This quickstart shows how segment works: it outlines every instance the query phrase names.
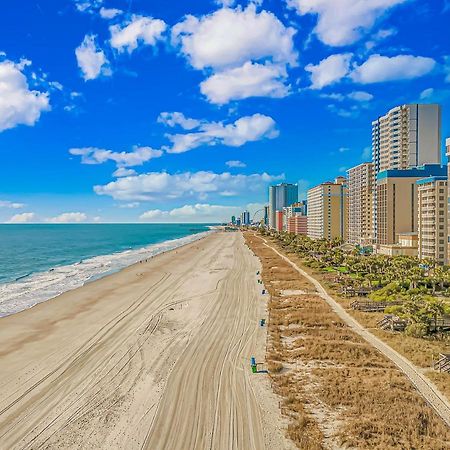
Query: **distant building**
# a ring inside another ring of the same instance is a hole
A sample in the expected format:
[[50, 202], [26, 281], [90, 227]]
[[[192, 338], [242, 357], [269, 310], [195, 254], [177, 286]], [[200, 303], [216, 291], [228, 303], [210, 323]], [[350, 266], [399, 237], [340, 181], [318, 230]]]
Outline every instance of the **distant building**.
[[293, 215], [287, 219], [287, 232], [289, 233], [293, 233], [297, 235], [301, 234], [303, 235], [307, 235], [307, 230], [308, 232], [307, 226], [308, 220], [307, 216], [301, 215]]
[[364, 246], [372, 245], [372, 237], [373, 223], [372, 225], [373, 209], [374, 172], [372, 163], [368, 162], [352, 168], [347, 171], [348, 200], [348, 232], [347, 241], [352, 244], [358, 244]]
[[239, 226], [237, 227], [241, 226], [241, 220], [242, 219], [238, 218], [236, 220], [236, 226]]
[[283, 224], [283, 220], [284, 214], [283, 216], [283, 211], [276, 211], [275, 225], [275, 229], [280, 232], [283, 231], [284, 231]]
[[236, 223], [236, 218], [237, 217], [233, 216], [231, 218], [231, 222], [234, 226]]
[[337, 238], [346, 239], [347, 229], [347, 189], [345, 177], [339, 177], [333, 182], [325, 182], [309, 190], [307, 195], [308, 215], [308, 236], [315, 239], [325, 238], [330, 239]]
[[251, 224], [250, 217], [250, 212], [248, 211], [243, 211], [241, 215], [241, 225], [246, 226], [250, 225]]
[[[447, 261], [450, 257], [450, 220], [448, 220], [450, 216], [450, 193], [447, 193], [448, 201], [447, 219], [448, 227], [447, 234]], [[450, 173], [450, 138], [446, 138], [446, 155], [448, 159], [447, 168], [447, 178], [449, 181]], [[448, 186], [449, 191], [450, 190], [450, 186]], [[448, 265], [448, 260], [447, 263]]]
[[295, 184], [284, 183], [277, 185], [269, 187], [269, 228], [276, 228], [276, 215], [277, 211], [282, 211], [282, 208], [289, 206], [298, 201], [298, 186]]
[[440, 264], [445, 264], [447, 261], [447, 212], [448, 205], [447, 198], [447, 176], [436, 176], [418, 180], [416, 183], [418, 187], [418, 255], [420, 259], [431, 259]]
[[267, 226], [268, 226], [269, 222], [269, 206], [264, 206], [264, 225]]
[[398, 238], [398, 243], [394, 244], [384, 244], [379, 246], [377, 253], [382, 254], [389, 256], [418, 256], [418, 233], [399, 233]]
[[376, 182], [377, 204], [376, 245], [397, 244], [399, 234], [408, 233], [418, 233], [418, 191], [416, 182], [422, 178], [446, 176], [446, 167], [438, 165], [425, 165], [414, 169], [402, 170], [386, 170], [378, 174]]

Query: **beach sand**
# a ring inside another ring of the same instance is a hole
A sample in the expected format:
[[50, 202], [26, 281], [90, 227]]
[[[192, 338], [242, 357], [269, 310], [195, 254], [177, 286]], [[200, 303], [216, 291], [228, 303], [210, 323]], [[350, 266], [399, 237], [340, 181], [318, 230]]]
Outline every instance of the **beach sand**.
[[261, 265], [245, 245], [241, 234], [217, 232], [201, 240], [135, 265], [15, 315], [0, 319], [0, 449], [70, 448], [85, 449], [288, 449], [292, 446], [285, 436], [277, 398], [272, 392], [267, 374], [251, 374], [249, 357], [264, 361], [266, 329], [259, 326], [259, 320], [267, 316], [266, 305], [256, 274]]

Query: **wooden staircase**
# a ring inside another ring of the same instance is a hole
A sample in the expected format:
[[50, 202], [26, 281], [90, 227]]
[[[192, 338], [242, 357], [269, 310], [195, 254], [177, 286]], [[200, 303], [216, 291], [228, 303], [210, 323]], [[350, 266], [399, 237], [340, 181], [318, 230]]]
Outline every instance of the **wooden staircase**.
[[450, 354], [440, 354], [438, 359], [434, 364], [434, 369], [440, 372], [445, 372], [450, 373]]

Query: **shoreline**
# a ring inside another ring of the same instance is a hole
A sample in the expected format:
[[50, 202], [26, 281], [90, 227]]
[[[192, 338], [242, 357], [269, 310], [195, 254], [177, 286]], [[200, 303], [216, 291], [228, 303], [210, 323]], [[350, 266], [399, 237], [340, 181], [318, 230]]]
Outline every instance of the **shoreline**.
[[[183, 247], [192, 243], [197, 242], [218, 231], [218, 227], [209, 227], [209, 230], [184, 236], [180, 238], [166, 240], [158, 243], [136, 248], [103, 255], [98, 255], [90, 257], [75, 263], [52, 267], [46, 271], [40, 272], [32, 272], [14, 281], [0, 284], [0, 293], [3, 288], [23, 286], [27, 282], [31, 284], [34, 281], [32, 277], [44, 277], [65, 269], [77, 267], [83, 264], [87, 264], [100, 258], [117, 257], [126, 257], [131, 252], [135, 252], [135, 256], [142, 256], [143, 259], [133, 260], [129, 263], [122, 264], [118, 263], [116, 267], [108, 269], [103, 272], [93, 273], [87, 278], [66, 289], [50, 292], [47, 296], [46, 294], [49, 290], [43, 287], [41, 292], [37, 294], [38, 298], [31, 304], [20, 307], [13, 311], [6, 313], [2, 311], [11, 301], [26, 301], [26, 293], [23, 294], [22, 298], [14, 298], [4, 301], [0, 301], [0, 321], [5, 318], [15, 315], [49, 301], [67, 293], [80, 288], [117, 273], [128, 268], [160, 255]], [[62, 283], [70, 283], [69, 276], [65, 280], [61, 279]], [[179, 243], [171, 248], [172, 243]], [[149, 254], [144, 256], [143, 252], [148, 252]]]
[[256, 274], [260, 267], [259, 261], [244, 244], [242, 234], [219, 232], [160, 255], [144, 263], [137, 263], [120, 271], [2, 320], [0, 330], [0, 433], [4, 446], [13, 450], [30, 446], [52, 448], [126, 448], [131, 450], [159, 448], [230, 448], [236, 438], [248, 450], [258, 450], [268, 445], [275, 450], [293, 448], [284, 435], [285, 424], [267, 374], [252, 374], [249, 358], [256, 357], [258, 362], [264, 362], [267, 328], [259, 326], [259, 321], [267, 315], [267, 297], [262, 295]]

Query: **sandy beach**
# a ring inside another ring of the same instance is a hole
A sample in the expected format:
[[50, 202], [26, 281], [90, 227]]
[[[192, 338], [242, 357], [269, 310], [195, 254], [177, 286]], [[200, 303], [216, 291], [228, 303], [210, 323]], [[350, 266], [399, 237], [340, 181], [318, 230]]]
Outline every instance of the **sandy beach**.
[[249, 361], [251, 356], [264, 361], [266, 329], [259, 326], [259, 320], [267, 316], [266, 303], [255, 275], [261, 264], [245, 245], [241, 234], [218, 232], [196, 242], [166, 253], [70, 292], [23, 312], [0, 320], [0, 449], [72, 448], [81, 449], [281, 449], [292, 448], [285, 437], [277, 399], [272, 392], [267, 374], [251, 374]]

